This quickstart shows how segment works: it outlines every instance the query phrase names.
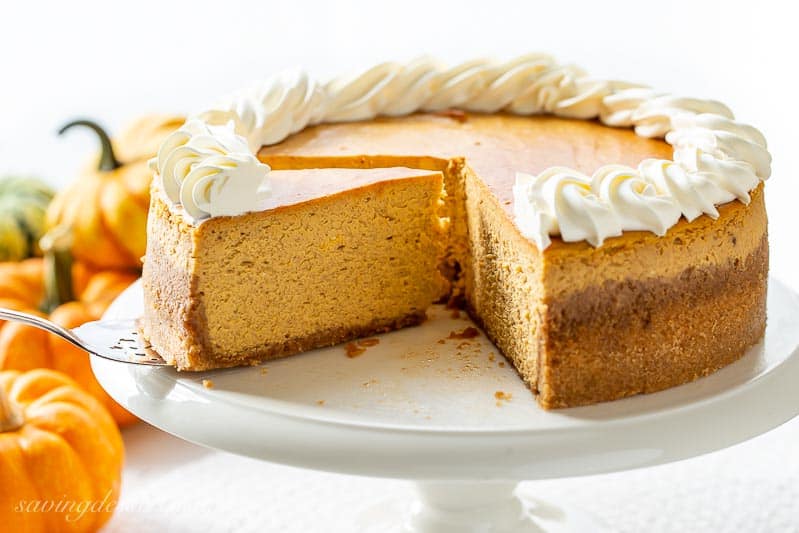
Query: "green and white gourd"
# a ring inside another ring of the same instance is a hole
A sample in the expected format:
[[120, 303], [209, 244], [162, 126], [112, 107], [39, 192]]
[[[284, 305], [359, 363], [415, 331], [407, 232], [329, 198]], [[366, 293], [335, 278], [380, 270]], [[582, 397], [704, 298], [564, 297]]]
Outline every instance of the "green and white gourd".
[[0, 178], [0, 261], [18, 261], [41, 253], [38, 242], [45, 231], [45, 212], [54, 195], [54, 191], [47, 185], [38, 179], [26, 177], [9, 176]]

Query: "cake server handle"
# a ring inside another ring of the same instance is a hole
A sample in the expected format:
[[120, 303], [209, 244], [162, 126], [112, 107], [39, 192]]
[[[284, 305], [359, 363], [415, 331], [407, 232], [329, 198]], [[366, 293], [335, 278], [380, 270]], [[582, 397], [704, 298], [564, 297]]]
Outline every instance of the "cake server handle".
[[84, 350], [91, 351], [76, 335], [69, 330], [55, 323], [35, 315], [30, 314], [5, 308], [0, 308], [0, 319], [13, 321], [22, 323], [39, 328], [54, 334], [69, 342], [75, 346]]
[[[28, 313], [0, 307], [0, 320], [7, 320], [21, 323], [41, 329], [54, 334], [78, 348], [102, 358], [120, 362], [153, 366], [168, 366], [165, 361], [138, 340], [138, 334], [134, 320], [88, 322], [72, 331], [44, 318]], [[74, 332], [79, 331], [93, 342], [89, 342]]]

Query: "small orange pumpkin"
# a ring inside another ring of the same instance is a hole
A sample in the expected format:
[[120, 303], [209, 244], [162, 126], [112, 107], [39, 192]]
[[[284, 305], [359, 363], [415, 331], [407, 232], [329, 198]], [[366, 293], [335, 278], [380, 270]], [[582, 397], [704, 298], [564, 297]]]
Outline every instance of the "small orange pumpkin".
[[39, 369], [28, 372], [0, 371], [0, 522], [2, 530], [37, 533], [69, 531], [75, 533], [96, 531], [110, 519], [118, 501], [124, 455], [123, 441], [114, 421], [103, 406], [65, 375], [48, 369]]
[[162, 142], [166, 137], [185, 123], [185, 117], [171, 114], [149, 114], [140, 117], [129, 125], [112, 139], [115, 155], [123, 162], [128, 162], [142, 160], [148, 160], [156, 156]]
[[[128, 271], [96, 271], [81, 264], [72, 264], [69, 252], [70, 240], [67, 233], [51, 231], [42, 242], [46, 257], [29, 259], [18, 263], [0, 263], [0, 306], [49, 317], [53, 322], [70, 329], [99, 318], [114, 298], [137, 278], [137, 273]], [[96, 381], [91, 368], [88, 354], [56, 336], [36, 328], [13, 322], [0, 323], [0, 370], [28, 370], [36, 368], [51, 368], [69, 375], [105, 406], [120, 426], [128, 425], [138, 420], [113, 400]]]
[[61, 129], [60, 134], [75, 126], [89, 127], [100, 139], [101, 149], [99, 160], [84, 172], [82, 176], [54, 198], [47, 211], [47, 225], [51, 228], [59, 224], [71, 227], [75, 234], [74, 255], [76, 259], [100, 268], [140, 268], [146, 245], [146, 221], [149, 204], [149, 188], [153, 173], [147, 161], [156, 155], [158, 147], [163, 139], [183, 124], [183, 117], [155, 115], [142, 118], [125, 131], [115, 144], [101, 127], [92, 121], [82, 120], [71, 122]]

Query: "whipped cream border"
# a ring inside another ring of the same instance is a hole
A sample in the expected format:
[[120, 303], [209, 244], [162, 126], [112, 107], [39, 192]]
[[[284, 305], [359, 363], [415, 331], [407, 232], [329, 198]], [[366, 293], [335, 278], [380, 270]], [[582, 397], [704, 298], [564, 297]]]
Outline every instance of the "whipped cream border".
[[164, 141], [151, 165], [171, 202], [181, 205], [195, 224], [214, 216], [233, 216], [257, 210], [262, 199], [270, 194], [269, 167], [255, 157], [261, 146], [276, 144], [312, 124], [369, 120], [378, 116], [398, 116], [453, 108], [482, 113], [505, 112], [522, 115], [547, 114], [576, 119], [597, 119], [607, 126], [633, 128], [638, 136], [663, 138], [674, 147], [673, 160], [644, 160], [636, 169], [619, 165], [603, 165], [591, 177], [565, 167], [553, 167], [533, 176], [519, 171], [513, 191], [515, 222], [522, 233], [544, 250], [556, 234], [569, 243], [585, 240], [598, 248], [606, 239], [630, 231], [648, 231], [662, 236], [684, 216], [689, 222], [703, 214], [718, 218], [716, 206], [736, 199], [748, 204], [750, 191], [770, 175], [771, 158], [763, 135], [754, 127], [734, 121], [734, 114], [721, 102], [663, 94], [640, 84], [591, 78], [579, 67], [560, 64], [546, 54], [529, 54], [503, 63], [480, 58], [450, 67], [425, 57], [406, 64], [383, 63], [354, 76], [341, 77], [324, 84], [297, 70], [287, 71], [234, 94], [192, 117]]

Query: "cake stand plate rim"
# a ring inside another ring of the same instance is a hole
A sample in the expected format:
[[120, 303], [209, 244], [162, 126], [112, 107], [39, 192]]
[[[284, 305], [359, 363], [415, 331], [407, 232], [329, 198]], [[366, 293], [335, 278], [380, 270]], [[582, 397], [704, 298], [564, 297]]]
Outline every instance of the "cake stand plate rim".
[[[747, 383], [698, 401], [663, 410], [611, 419], [578, 419], [574, 425], [560, 429], [466, 430], [393, 426], [327, 419], [324, 414], [303, 417], [297, 413], [248, 409], [172, 383], [178, 374], [167, 369], [143, 369], [92, 357], [92, 365], [99, 382], [116, 401], [147, 422], [188, 441], [234, 453], [290, 465], [351, 474], [414, 479], [541, 479], [596, 474], [671, 462], [724, 448], [773, 429], [799, 414], [799, 391], [790, 385], [799, 379], [799, 352], [795, 343], [777, 363]], [[780, 282], [770, 279], [769, 321], [779, 323], [790, 310], [799, 310], [799, 297]], [[118, 309], [132, 298], [141, 298], [140, 284], [135, 284], [114, 303]], [[602, 405], [580, 410], [600, 412]], [[631, 406], [638, 398], [623, 400]]]

